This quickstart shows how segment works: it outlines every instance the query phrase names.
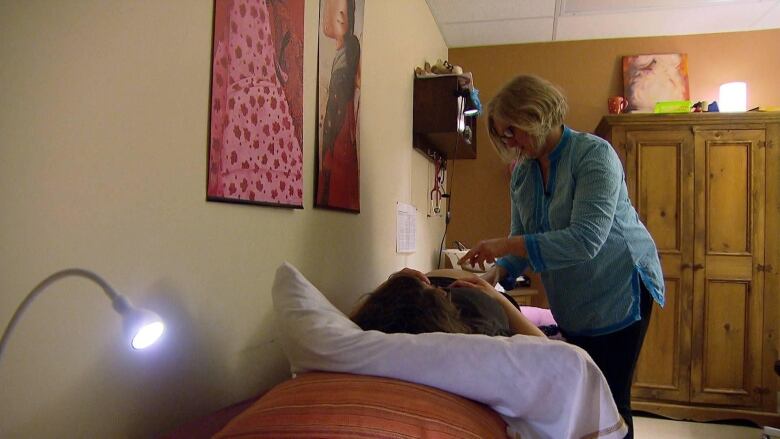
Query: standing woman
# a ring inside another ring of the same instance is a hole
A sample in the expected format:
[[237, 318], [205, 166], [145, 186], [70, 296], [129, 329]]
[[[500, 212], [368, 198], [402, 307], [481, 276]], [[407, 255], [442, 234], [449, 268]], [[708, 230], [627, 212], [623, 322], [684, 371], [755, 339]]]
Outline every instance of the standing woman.
[[498, 154], [507, 162], [517, 161], [510, 183], [511, 211], [511, 232], [509, 237], [481, 241], [460, 260], [476, 264], [496, 261], [496, 265], [483, 276], [490, 283], [519, 276], [528, 268], [540, 273], [554, 317], [568, 341], [586, 350], [605, 375], [619, 411], [629, 426], [628, 438], [634, 438], [630, 404], [632, 376], [649, 322], [653, 301], [664, 304], [664, 282], [656, 247], [629, 200], [621, 162], [609, 143], [595, 136], [575, 131], [563, 125], [568, 104], [561, 92], [543, 78], [525, 75], [517, 77], [504, 86], [487, 106], [487, 122], [491, 140]]

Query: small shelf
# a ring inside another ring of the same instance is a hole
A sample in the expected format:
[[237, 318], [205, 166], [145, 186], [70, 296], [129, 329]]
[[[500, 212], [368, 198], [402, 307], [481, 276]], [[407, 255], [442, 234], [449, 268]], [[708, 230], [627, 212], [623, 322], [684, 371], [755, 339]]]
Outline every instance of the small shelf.
[[463, 96], [467, 100], [469, 89], [461, 85], [463, 77], [455, 75], [445, 75], [436, 77], [416, 78], [414, 82], [413, 137], [413, 147], [428, 155], [434, 152], [449, 159], [476, 159], [476, 116], [464, 116], [465, 129], [462, 133], [458, 131], [459, 110], [458, 97]]

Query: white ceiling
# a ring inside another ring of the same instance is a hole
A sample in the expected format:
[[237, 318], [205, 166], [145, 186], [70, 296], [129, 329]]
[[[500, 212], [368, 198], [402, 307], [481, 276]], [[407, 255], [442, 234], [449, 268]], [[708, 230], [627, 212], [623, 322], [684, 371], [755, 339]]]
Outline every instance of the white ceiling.
[[554, 41], [714, 33], [780, 28], [780, 0], [426, 0], [448, 48]]

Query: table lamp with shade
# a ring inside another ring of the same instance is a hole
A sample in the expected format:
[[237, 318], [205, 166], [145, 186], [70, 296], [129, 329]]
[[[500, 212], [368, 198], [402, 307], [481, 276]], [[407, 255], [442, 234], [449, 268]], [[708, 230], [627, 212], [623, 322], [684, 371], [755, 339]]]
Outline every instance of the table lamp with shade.
[[721, 85], [719, 91], [719, 97], [718, 106], [720, 112], [744, 112], [747, 108], [747, 84], [744, 82], [729, 82]]
[[47, 287], [58, 280], [65, 277], [74, 276], [84, 277], [97, 283], [112, 302], [113, 307], [123, 318], [123, 329], [133, 349], [143, 349], [155, 343], [164, 331], [164, 324], [162, 320], [156, 313], [133, 306], [128, 299], [120, 294], [101, 277], [91, 271], [78, 268], [72, 268], [59, 271], [51, 275], [39, 283], [26, 297], [17, 308], [0, 339], [0, 360], [13, 330], [23, 313], [33, 300]]

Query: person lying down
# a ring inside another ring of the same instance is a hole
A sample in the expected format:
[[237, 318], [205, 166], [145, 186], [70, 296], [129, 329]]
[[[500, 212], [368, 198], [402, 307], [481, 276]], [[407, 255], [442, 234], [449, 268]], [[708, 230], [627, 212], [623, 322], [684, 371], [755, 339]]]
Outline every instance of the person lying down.
[[454, 270], [432, 272], [427, 275], [410, 268], [405, 268], [391, 276], [374, 291], [364, 296], [350, 316], [351, 320], [364, 330], [376, 330], [386, 333], [402, 333], [417, 334], [435, 332], [473, 334], [482, 334], [490, 336], [504, 336], [523, 335], [545, 337], [544, 333], [525, 317], [515, 303], [494, 288], [489, 283], [473, 274], [463, 275]]
[[[363, 329], [331, 303], [326, 296], [292, 265], [285, 262], [277, 270], [272, 289], [273, 308], [279, 342], [290, 364], [290, 371], [295, 374], [311, 371], [323, 371], [387, 377], [434, 387], [486, 404], [502, 416], [507, 423], [509, 437], [528, 439], [622, 439], [628, 430], [617, 410], [603, 375], [585, 351], [567, 343], [537, 336], [517, 335], [509, 337], [457, 332], [390, 333]], [[420, 282], [400, 281], [427, 291], [419, 296], [434, 299], [451, 296], [445, 291], [428, 291], [428, 283], [417, 274], [411, 273]], [[475, 332], [475, 327], [466, 322], [466, 311], [460, 310], [456, 317], [446, 317], [459, 325], [449, 325], [460, 330]], [[352, 316], [359, 315], [364, 306], [372, 301], [370, 296], [360, 303]], [[439, 283], [430, 272], [426, 277], [432, 286]], [[479, 289], [488, 299], [495, 301], [490, 290]], [[451, 292], [457, 285], [446, 285]], [[395, 284], [391, 278], [384, 286]]]

